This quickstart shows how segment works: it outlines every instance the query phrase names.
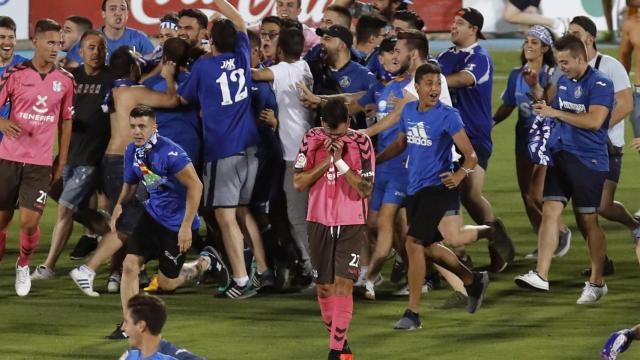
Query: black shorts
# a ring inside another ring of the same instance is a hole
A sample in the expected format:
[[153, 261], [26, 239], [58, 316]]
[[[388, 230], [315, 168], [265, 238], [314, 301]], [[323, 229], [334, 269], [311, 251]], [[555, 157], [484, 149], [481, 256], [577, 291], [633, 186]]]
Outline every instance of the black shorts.
[[534, 7], [539, 8], [540, 2], [540, 0], [509, 0], [510, 4], [511, 3], [521, 11], [525, 11], [529, 6], [533, 6]]
[[336, 276], [356, 281], [359, 277], [360, 265], [360, 252], [366, 240], [367, 232], [365, 225], [328, 226], [313, 222], [308, 222], [308, 228], [310, 251], [310, 258], [313, 268], [313, 274], [316, 284], [334, 284]]
[[44, 210], [52, 176], [52, 167], [50, 166], [29, 164], [0, 159], [0, 210], [13, 211], [16, 207], [25, 208], [41, 214]]
[[560, 151], [552, 155], [554, 165], [547, 168], [544, 186], [543, 197], [543, 201], [561, 201], [566, 205], [569, 199], [573, 198], [573, 207], [575, 213], [587, 214], [596, 213], [601, 201], [604, 183], [608, 173], [607, 171], [599, 171], [589, 168], [585, 165], [574, 155], [565, 151]]
[[[478, 165], [484, 169], [486, 171], [488, 167], [488, 163], [492, 153], [490, 150], [485, 147], [480, 145], [474, 144], [473, 147], [477, 157], [478, 161]], [[462, 154], [459, 160], [459, 164], [463, 164], [464, 162], [464, 157]]]
[[622, 154], [622, 148], [618, 147], [614, 147], [614, 151], [609, 151], [609, 171], [607, 175], [606, 179], [616, 183], [616, 185], [619, 181], [621, 173], [622, 161], [623, 152]]
[[143, 216], [146, 212], [141, 202], [134, 198], [133, 200], [123, 205], [122, 206], [122, 212], [116, 222], [116, 229], [118, 233], [124, 235], [127, 239], [133, 236], [134, 231], [141, 220]]
[[159, 269], [162, 274], [168, 278], [173, 279], [177, 278], [185, 261], [186, 253], [181, 253], [178, 244], [178, 233], [168, 229], [159, 223], [145, 211], [144, 211], [131, 237], [126, 243], [126, 253], [136, 255], [145, 259], [145, 262], [154, 259], [159, 259]]
[[418, 243], [427, 246], [442, 241], [443, 237], [438, 228], [439, 223], [451, 208], [453, 203], [458, 203], [459, 199], [459, 188], [449, 189], [443, 186], [433, 186], [420, 189], [417, 193], [408, 196], [407, 201], [407, 217], [409, 226], [408, 235], [416, 239]]

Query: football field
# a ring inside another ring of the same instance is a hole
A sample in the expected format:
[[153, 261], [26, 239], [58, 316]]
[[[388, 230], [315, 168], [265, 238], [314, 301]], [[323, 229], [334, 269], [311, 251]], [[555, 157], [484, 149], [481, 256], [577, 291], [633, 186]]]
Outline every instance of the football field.
[[[349, 331], [349, 341], [357, 360], [385, 359], [596, 359], [601, 346], [612, 331], [640, 323], [640, 270], [629, 231], [621, 225], [601, 219], [608, 241], [609, 256], [615, 261], [616, 274], [607, 279], [609, 294], [594, 306], [575, 305], [585, 281], [578, 273], [589, 264], [586, 245], [578, 231], [570, 209], [565, 210], [564, 220], [573, 231], [572, 247], [567, 256], [554, 260], [551, 271], [551, 292], [541, 293], [520, 289], [513, 283], [513, 277], [535, 267], [535, 261], [523, 257], [535, 247], [536, 238], [528, 222], [516, 183], [514, 156], [514, 129], [516, 117], [515, 113], [493, 131], [494, 150], [485, 187], [486, 196], [516, 242], [517, 261], [502, 274], [494, 274], [481, 310], [472, 316], [463, 309], [444, 310], [434, 309], [451, 293], [447, 287], [423, 296], [421, 313], [424, 329], [411, 332], [394, 331], [393, 326], [403, 313], [407, 298], [391, 296], [392, 287], [386, 282], [379, 289], [377, 302], [356, 299], [352, 324]], [[162, 296], [168, 306], [168, 321], [162, 334], [166, 339], [210, 359], [326, 359], [328, 338], [314, 294], [262, 294], [247, 300], [237, 301], [213, 298], [214, 289], [202, 287], [184, 287], [174, 294]], [[7, 252], [0, 266], [0, 359], [116, 359], [127, 347], [127, 342], [102, 339], [121, 321], [120, 295], [104, 294], [98, 298], [87, 297], [78, 290], [67, 274], [78, 262], [70, 261], [68, 255], [81, 233], [81, 226], [76, 225], [73, 235], [58, 264], [54, 280], [34, 282], [28, 297], [20, 298], [14, 292], [15, 264], [18, 251], [18, 232], [15, 220], [7, 239]], [[616, 198], [634, 213], [640, 206], [640, 154], [625, 148], [623, 171]], [[510, 69], [519, 64], [519, 51], [492, 51], [496, 73], [493, 95], [495, 112]], [[56, 204], [50, 200], [43, 217], [41, 241], [32, 262], [32, 268], [45, 260], [56, 215]], [[477, 266], [489, 262], [485, 240], [468, 248]], [[106, 293], [107, 269], [103, 266], [94, 284], [97, 291]], [[621, 359], [640, 359], [640, 345], [636, 344]], [[633, 135], [627, 120], [626, 140]], [[390, 270], [388, 265], [382, 274], [387, 278]], [[615, 56], [616, 48], [605, 51]]]

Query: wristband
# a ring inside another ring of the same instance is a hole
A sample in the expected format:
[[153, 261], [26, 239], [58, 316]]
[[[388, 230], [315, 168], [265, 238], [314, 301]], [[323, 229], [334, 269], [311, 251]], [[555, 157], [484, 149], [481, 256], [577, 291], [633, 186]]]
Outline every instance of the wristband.
[[338, 170], [340, 173], [345, 174], [351, 169], [343, 159], [341, 159], [336, 161], [335, 160], [335, 165]]
[[461, 170], [463, 170], [464, 171], [466, 176], [467, 176], [471, 173], [475, 172], [475, 170], [474, 169], [470, 169], [462, 167], [461, 166]]

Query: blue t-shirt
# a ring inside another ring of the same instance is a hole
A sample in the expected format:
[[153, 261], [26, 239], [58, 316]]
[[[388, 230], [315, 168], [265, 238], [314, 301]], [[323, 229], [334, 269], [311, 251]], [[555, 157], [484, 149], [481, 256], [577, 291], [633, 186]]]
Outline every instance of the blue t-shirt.
[[[181, 184], [175, 175], [186, 167], [191, 161], [183, 149], [168, 138], [161, 136], [157, 136], [157, 141], [147, 153], [144, 163], [148, 169], [141, 169], [135, 158], [135, 147], [133, 143], [129, 144], [125, 152], [124, 167], [124, 181], [129, 184], [136, 184], [142, 181], [150, 197], [144, 202], [145, 209], [156, 221], [172, 231], [178, 232], [185, 215], [187, 188]], [[196, 216], [193, 221], [192, 228], [197, 230], [200, 225], [200, 219]]]
[[153, 354], [149, 357], [144, 357], [141, 351], [137, 349], [129, 349], [121, 359], [126, 360], [177, 360], [175, 357], [163, 354], [158, 351]]
[[[112, 53], [118, 48], [127, 45], [132, 51], [135, 47], [135, 51], [143, 55], [151, 54], [154, 50], [154, 46], [145, 33], [139, 30], [127, 27], [126, 27], [122, 36], [118, 39], [110, 39], [105, 35], [107, 42], [107, 63], [108, 63]], [[80, 42], [76, 42], [72, 47], [67, 54], [67, 59], [75, 61], [79, 64], [84, 63], [79, 53], [80, 47]], [[104, 27], [100, 29], [104, 34]]]
[[492, 103], [493, 64], [488, 52], [477, 43], [468, 48], [457, 50], [454, 46], [438, 56], [437, 60], [441, 67], [442, 73], [446, 76], [463, 71], [467, 71], [475, 77], [475, 84], [469, 87], [450, 89], [450, 92], [454, 106], [458, 109], [465, 125], [465, 129], [473, 146], [481, 146], [490, 151], [492, 150], [491, 132], [493, 123], [491, 107]]
[[[12, 61], [6, 66], [2, 67], [0, 67], [0, 77], [2, 76], [7, 69], [19, 63], [29, 60], [17, 54], [14, 54]], [[10, 112], [10, 103], [7, 102], [6, 104], [0, 104], [0, 117], [2, 117], [8, 119]], [[2, 139], [3, 135], [0, 131], [0, 140]]]
[[[362, 107], [368, 104], [376, 104], [376, 117], [378, 121], [382, 119], [395, 110], [395, 105], [388, 100], [392, 95], [400, 99], [403, 99], [403, 89], [411, 82], [411, 78], [408, 79], [394, 80], [385, 85], [381, 82], [379, 82], [367, 92], [367, 94], [360, 98], [359, 103]], [[403, 162], [406, 160], [407, 151], [405, 150], [402, 154], [376, 166], [376, 174], [398, 175], [399, 178], [406, 176], [406, 169]], [[387, 147], [396, 140], [401, 129], [400, 122], [378, 134], [376, 146], [376, 153], [380, 153]]]
[[[199, 164], [201, 147], [201, 127], [198, 109], [192, 105], [186, 105], [177, 107], [173, 109], [156, 109], [156, 118], [159, 134], [172, 140], [185, 150], [194, 164]], [[161, 75], [157, 74], [145, 80], [143, 84], [147, 87], [156, 91], [162, 92], [166, 92], [166, 81]], [[177, 83], [178, 89], [185, 82], [189, 75], [187, 71], [181, 71], [178, 75]]]
[[204, 161], [209, 162], [234, 155], [259, 142], [254, 116], [251, 106], [250, 90], [252, 85], [250, 66], [250, 47], [248, 38], [246, 33], [239, 31], [235, 51], [214, 56], [201, 56], [193, 66], [191, 75], [178, 91], [185, 100], [192, 104], [199, 104], [202, 111], [204, 142]]
[[353, 61], [351, 61], [344, 67], [336, 71], [332, 71], [335, 79], [339, 84], [344, 93], [354, 93], [368, 90], [377, 83], [377, 80], [373, 74], [365, 67]]
[[251, 100], [253, 112], [256, 117], [258, 131], [260, 139], [260, 149], [263, 154], [267, 153], [276, 156], [282, 157], [282, 151], [278, 134], [274, 132], [271, 126], [259, 120], [258, 118], [261, 112], [266, 109], [270, 109], [274, 111], [275, 117], [278, 118], [278, 107], [274, 91], [270, 83], [263, 81], [253, 82], [251, 89]]
[[179, 348], [175, 345], [168, 341], [164, 339], [162, 339], [158, 348], [158, 352], [172, 357], [178, 360], [200, 360], [204, 359], [195, 355], [187, 350], [183, 348]]
[[457, 109], [439, 102], [432, 108], [424, 112], [418, 111], [418, 101], [406, 103], [401, 114], [401, 131], [406, 134], [408, 156], [406, 161], [409, 177], [408, 194], [413, 195], [421, 189], [426, 187], [443, 185], [439, 174], [453, 170], [452, 154], [453, 136], [465, 127]]
[[[507, 86], [501, 97], [504, 105], [518, 108], [518, 126], [530, 128], [536, 116], [531, 109], [531, 101], [526, 94], [532, 92], [530, 87], [524, 79], [523, 72], [527, 67], [526, 65], [523, 67], [517, 67], [512, 70], [508, 78]], [[554, 69], [544, 65], [539, 74], [539, 83], [544, 89], [550, 82]]]
[[585, 166], [597, 171], [608, 171], [609, 169], [607, 141], [608, 137], [607, 133], [612, 109], [614, 105], [614, 89], [612, 81], [603, 73], [590, 67], [579, 80], [572, 80], [563, 75], [558, 81], [558, 90], [557, 95], [552, 104], [553, 108], [573, 113], [586, 113], [591, 105], [601, 105], [610, 109], [606, 119], [598, 130], [581, 129], [563, 121], [557, 121], [549, 140], [549, 148], [551, 152], [566, 151], [578, 157]]

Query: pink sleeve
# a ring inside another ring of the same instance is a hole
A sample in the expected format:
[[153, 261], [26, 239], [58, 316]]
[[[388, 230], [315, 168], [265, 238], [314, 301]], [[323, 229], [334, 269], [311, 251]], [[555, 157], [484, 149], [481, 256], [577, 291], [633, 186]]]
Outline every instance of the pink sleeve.
[[62, 106], [61, 117], [64, 120], [72, 120], [74, 112], [74, 105], [73, 107], [76, 84], [74, 80], [70, 80], [71, 86], [66, 88], [65, 94], [62, 100], [61, 105]]
[[305, 39], [303, 52], [302, 56], [304, 56], [309, 50], [315, 46], [315, 45], [320, 44], [320, 37], [316, 35], [315, 30], [314, 28], [306, 27], [303, 30], [304, 39]]
[[313, 149], [310, 148], [310, 142], [316, 133], [311, 129], [306, 132], [303, 138], [294, 166], [294, 171], [299, 172], [308, 171], [314, 167], [314, 162]]
[[13, 82], [13, 78], [11, 75], [14, 73], [8, 69], [0, 78], [0, 107], [4, 106], [5, 103], [10, 99], [10, 95]]

